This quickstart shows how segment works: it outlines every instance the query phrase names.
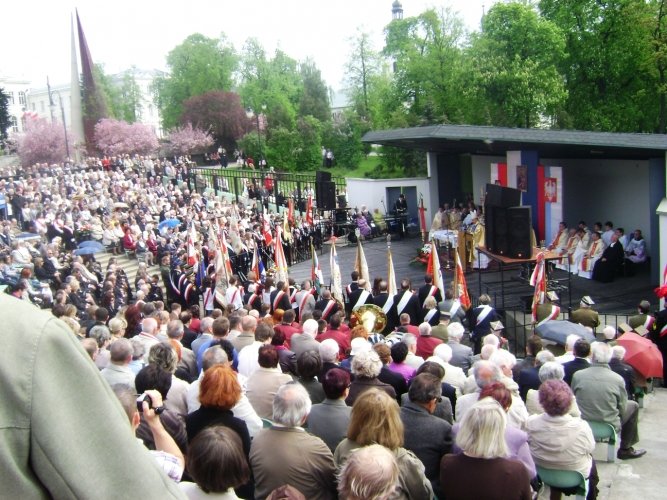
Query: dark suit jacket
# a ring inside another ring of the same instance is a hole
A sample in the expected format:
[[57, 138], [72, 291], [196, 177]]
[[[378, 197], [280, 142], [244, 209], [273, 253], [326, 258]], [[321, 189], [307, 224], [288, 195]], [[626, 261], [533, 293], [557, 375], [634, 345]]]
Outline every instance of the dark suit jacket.
[[187, 348], [191, 350], [192, 343], [196, 338], [197, 340], [198, 335], [196, 332], [185, 326], [184, 331], [184, 335], [181, 341], [182, 345]]
[[633, 368], [629, 365], [618, 359], [614, 358], [609, 362], [610, 369], [621, 376], [624, 380], [627, 394], [628, 394], [628, 399], [634, 400], [634, 396], [635, 388], [633, 380]]
[[[291, 305], [289, 296], [289, 292], [285, 292], [279, 302], [277, 308], [281, 309], [284, 311], [291, 309]], [[270, 298], [271, 302], [270, 307], [271, 315], [275, 310], [274, 305], [275, 299], [279, 292], [278, 290], [274, 290], [274, 291], [270, 293]]]
[[539, 367], [535, 367], [525, 368], [520, 371], [518, 380], [520, 396], [525, 402], [527, 395], [528, 390], [533, 389], [538, 391], [541, 384], [539, 377]]
[[[318, 301], [317, 301], [314, 308], [324, 312], [325, 309], [330, 299], [323, 299]], [[321, 318], [327, 321], [331, 318], [331, 316], [340, 310], [340, 305], [337, 303], [333, 305], [333, 306], [327, 316]]]
[[[398, 319], [402, 313], [407, 313], [410, 317], [410, 325], [418, 326], [420, 320], [421, 308], [419, 301], [418, 296], [410, 291], [401, 291], [394, 296], [394, 301], [393, 308]], [[405, 293], [409, 293], [412, 295], [403, 309], [399, 312], [398, 307], [400, 302]]]
[[[395, 314], [395, 309], [396, 308], [392, 307], [387, 314], [387, 325], [384, 330], [384, 334], [393, 331], [398, 323], [398, 320]], [[377, 295], [373, 298], [373, 304], [377, 305], [378, 307], [383, 308], [385, 304], [389, 298], [389, 294], [385, 292]]]
[[[426, 284], [419, 288], [418, 293], [418, 298], [420, 307], [423, 307], [424, 302], [429, 295], [431, 289], [431, 285]], [[439, 289], [436, 288], [436, 292], [434, 297], [438, 305], [443, 299], [442, 295]]]
[[588, 368], [592, 365], [585, 359], [579, 358], [575, 358], [575, 359], [564, 364], [563, 366], [565, 374], [564, 381], [569, 385], [571, 385], [572, 377], [577, 371]]
[[428, 411], [419, 405], [408, 401], [400, 410], [401, 419], [404, 425], [404, 447], [414, 453], [424, 465], [426, 477], [431, 481], [436, 495], [442, 499], [439, 482], [439, 466], [442, 457], [451, 451], [452, 443], [451, 426], [448, 422], [428, 413]]
[[[349, 301], [346, 308], [347, 308], [348, 314], [358, 302], [361, 295], [364, 290], [360, 288], [355, 289], [348, 297]], [[367, 304], [373, 304], [373, 296], [369, 293], [366, 299], [362, 305]]]
[[382, 382], [378, 378], [372, 379], [357, 377], [350, 386], [348, 395], [345, 401], [348, 406], [352, 406], [358, 397], [365, 392], [372, 389], [377, 389], [385, 392], [393, 398], [396, 399], [396, 393], [392, 386]]
[[500, 317], [494, 308], [477, 324], [477, 319], [483, 309], [481, 305], [475, 308], [469, 310], [469, 325], [472, 331], [471, 338], [476, 341], [491, 332], [490, 322], [499, 321]]
[[404, 377], [400, 374], [392, 371], [386, 366], [383, 366], [379, 375], [378, 378], [381, 382], [391, 385], [396, 393], [397, 397], [397, 402], [400, 404], [402, 394], [406, 393], [408, 391], [408, 387]]

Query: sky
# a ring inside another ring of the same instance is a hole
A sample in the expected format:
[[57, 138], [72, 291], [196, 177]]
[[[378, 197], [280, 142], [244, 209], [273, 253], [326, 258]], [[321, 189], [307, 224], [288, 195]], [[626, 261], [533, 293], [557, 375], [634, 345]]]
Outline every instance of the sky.
[[[93, 59], [97, 63], [104, 63], [106, 73], [115, 73], [133, 66], [143, 69], [166, 69], [166, 54], [189, 35], [198, 32], [210, 37], [218, 37], [222, 31], [240, 53], [246, 38], [256, 37], [270, 55], [278, 47], [298, 61], [311, 57], [320, 69], [327, 84], [336, 90], [342, 88], [344, 67], [350, 51], [350, 40], [360, 30], [370, 32], [378, 49], [382, 47], [382, 30], [391, 19], [392, 0], [187, 0], [182, 2], [149, 0], [35, 0], [25, 3], [14, 1], [14, 7], [3, 8], [3, 48], [0, 54], [0, 73], [8, 77], [24, 77], [32, 81], [32, 87], [44, 87], [48, 75], [52, 84], [69, 84], [70, 66], [70, 15], [77, 7]], [[415, 16], [430, 7], [438, 8], [447, 7], [460, 14], [469, 30], [477, 30], [484, 8], [488, 9], [497, 0], [402, 0], [404, 17]]]

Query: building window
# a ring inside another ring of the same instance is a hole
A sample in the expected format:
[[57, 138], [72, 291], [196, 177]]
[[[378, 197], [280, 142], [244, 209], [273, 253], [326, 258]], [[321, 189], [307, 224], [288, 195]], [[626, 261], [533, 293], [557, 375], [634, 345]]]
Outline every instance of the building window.
[[19, 104], [21, 105], [25, 105], [26, 103], [26, 97], [25, 92], [21, 91], [18, 94], [19, 100]]
[[8, 103], [9, 105], [13, 105], [15, 103], [14, 100], [14, 95], [13, 91], [8, 91], [7, 93], [8, 99]]
[[10, 126], [13, 133], [19, 133], [18, 122], [15, 116], [10, 116]]

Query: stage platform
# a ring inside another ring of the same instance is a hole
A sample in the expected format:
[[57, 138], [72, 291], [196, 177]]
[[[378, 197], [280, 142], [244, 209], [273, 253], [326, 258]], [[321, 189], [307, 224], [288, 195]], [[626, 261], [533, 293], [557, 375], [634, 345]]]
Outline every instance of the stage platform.
[[[597, 304], [593, 307], [601, 313], [616, 314], [633, 314], [639, 301], [645, 299], [650, 301], [655, 310], [658, 306], [658, 300], [652, 290], [659, 284], [651, 282], [648, 271], [644, 270], [633, 276], [617, 277], [613, 283], [601, 283], [571, 275], [570, 285], [571, 289], [572, 307], [577, 309], [580, 298], [589, 294]], [[412, 280], [413, 289], [422, 285], [426, 266], [409, 263], [416, 257], [421, 244], [420, 239], [414, 237], [401, 240], [392, 240], [391, 247], [397, 283], [400, 288], [400, 280], [406, 277]], [[523, 307], [525, 296], [532, 296], [533, 290], [527, 283], [529, 276], [521, 275], [520, 267], [506, 266], [504, 271], [505, 291], [505, 309], [519, 309]], [[371, 280], [377, 276], [387, 277], [387, 243], [383, 236], [363, 244], [369, 268]], [[497, 263], [492, 262], [488, 269], [482, 270], [482, 293], [487, 293], [499, 301], [501, 290], [501, 273]], [[338, 259], [341, 270], [343, 288], [350, 280], [350, 274], [353, 270], [356, 244], [349, 244], [344, 247], [337, 247]], [[290, 268], [288, 274], [298, 282], [310, 277], [311, 261], [305, 261]], [[329, 284], [330, 275], [329, 260], [330, 245], [324, 245], [322, 253], [318, 255], [325, 280], [325, 286]], [[469, 270], [466, 275], [469, 292], [473, 298], [479, 296], [480, 290], [477, 270]], [[567, 284], [568, 272], [556, 270], [551, 273], [551, 279]], [[569, 305], [569, 296], [568, 292], [558, 291], [564, 312]], [[451, 283], [453, 270], [443, 269], [445, 284]]]

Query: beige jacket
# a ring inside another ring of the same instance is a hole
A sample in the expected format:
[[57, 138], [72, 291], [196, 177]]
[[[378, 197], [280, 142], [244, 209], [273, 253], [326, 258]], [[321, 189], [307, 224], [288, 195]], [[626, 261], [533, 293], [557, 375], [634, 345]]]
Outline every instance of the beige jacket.
[[588, 478], [592, 462], [592, 453], [595, 448], [595, 441], [589, 425], [579, 418], [575, 418], [570, 415], [566, 415], [558, 417], [552, 417], [544, 413], [528, 420], [526, 428], [529, 438], [529, 446], [536, 465], [547, 468], [578, 471]]

